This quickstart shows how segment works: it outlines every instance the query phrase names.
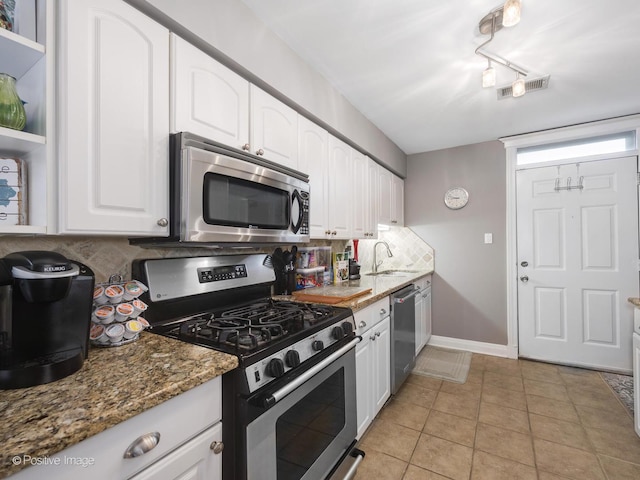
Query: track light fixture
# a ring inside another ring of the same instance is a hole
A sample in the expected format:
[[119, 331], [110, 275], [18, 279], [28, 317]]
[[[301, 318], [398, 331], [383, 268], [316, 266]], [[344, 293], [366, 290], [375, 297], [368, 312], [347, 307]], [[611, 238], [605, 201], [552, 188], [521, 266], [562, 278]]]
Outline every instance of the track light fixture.
[[[482, 78], [482, 84], [483, 88], [495, 86], [496, 82], [496, 73], [493, 64], [499, 64], [511, 70], [516, 73], [516, 79], [512, 85], [512, 97], [519, 97], [525, 94], [526, 90], [525, 80], [522, 78], [527, 76], [529, 72], [523, 68], [498, 55], [483, 50], [483, 48], [493, 40], [495, 33], [505, 27], [509, 27], [515, 25], [520, 21], [521, 5], [521, 0], [507, 0], [504, 4], [492, 10], [479, 21], [479, 31], [485, 35], [490, 35], [490, 38], [480, 45], [475, 51], [476, 54], [487, 59], [488, 63], [488, 67], [483, 71]], [[548, 75], [545, 80], [548, 84]]]

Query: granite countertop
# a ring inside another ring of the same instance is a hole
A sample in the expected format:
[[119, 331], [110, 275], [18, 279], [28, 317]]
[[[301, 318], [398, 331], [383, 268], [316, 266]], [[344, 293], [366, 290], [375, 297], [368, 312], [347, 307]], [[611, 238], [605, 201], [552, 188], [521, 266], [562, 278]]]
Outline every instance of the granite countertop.
[[[433, 273], [433, 269], [424, 270], [408, 271], [403, 271], [401, 276], [395, 276], [373, 275], [361, 274], [360, 280], [352, 280], [332, 285], [332, 287], [349, 287], [372, 288], [371, 293], [357, 297], [351, 300], [335, 304], [336, 306], [347, 307], [351, 308], [354, 312], [364, 308], [425, 276]], [[295, 296], [280, 296], [276, 298], [296, 300]], [[303, 292], [313, 294], [314, 288], [304, 289]]]
[[635, 306], [635, 307], [640, 308], [640, 298], [634, 297], [630, 297], [628, 298], [628, 302], [629, 302]]
[[82, 441], [184, 392], [236, 368], [238, 364], [237, 357], [150, 333], [144, 333], [137, 342], [113, 348], [91, 347], [88, 358], [78, 372], [58, 381], [24, 389], [0, 390], [0, 415], [2, 419], [0, 438], [2, 449], [0, 456], [0, 479], [21, 469], [24, 465], [13, 466], [11, 459], [14, 455], [49, 456]]

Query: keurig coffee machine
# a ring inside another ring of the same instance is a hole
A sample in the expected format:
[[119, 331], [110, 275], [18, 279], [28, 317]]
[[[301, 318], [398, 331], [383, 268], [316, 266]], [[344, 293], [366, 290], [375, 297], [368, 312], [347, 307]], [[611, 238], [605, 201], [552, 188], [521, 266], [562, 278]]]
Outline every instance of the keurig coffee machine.
[[21, 388], [56, 381], [79, 370], [88, 354], [88, 345], [94, 282], [94, 274], [87, 266], [71, 261], [58, 253], [43, 251], [25, 251], [10, 254], [0, 260], [0, 389]]

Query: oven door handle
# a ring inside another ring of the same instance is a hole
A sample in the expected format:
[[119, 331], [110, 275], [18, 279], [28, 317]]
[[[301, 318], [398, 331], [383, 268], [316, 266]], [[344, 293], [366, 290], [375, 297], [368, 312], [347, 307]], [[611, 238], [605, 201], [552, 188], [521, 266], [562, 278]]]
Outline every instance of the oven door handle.
[[264, 408], [270, 408], [273, 406], [311, 378], [357, 345], [362, 340], [362, 336], [357, 336], [351, 341], [305, 372], [286, 385], [265, 397], [264, 402]]

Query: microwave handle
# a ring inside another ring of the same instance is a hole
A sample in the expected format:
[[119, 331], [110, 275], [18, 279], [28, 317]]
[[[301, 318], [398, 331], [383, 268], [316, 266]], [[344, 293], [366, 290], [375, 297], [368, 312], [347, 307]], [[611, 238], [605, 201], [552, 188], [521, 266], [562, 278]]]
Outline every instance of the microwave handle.
[[292, 196], [292, 204], [297, 201], [299, 205], [299, 214], [296, 223], [292, 225], [292, 230], [295, 235], [300, 230], [304, 217], [303, 199], [298, 190], [294, 190]]

